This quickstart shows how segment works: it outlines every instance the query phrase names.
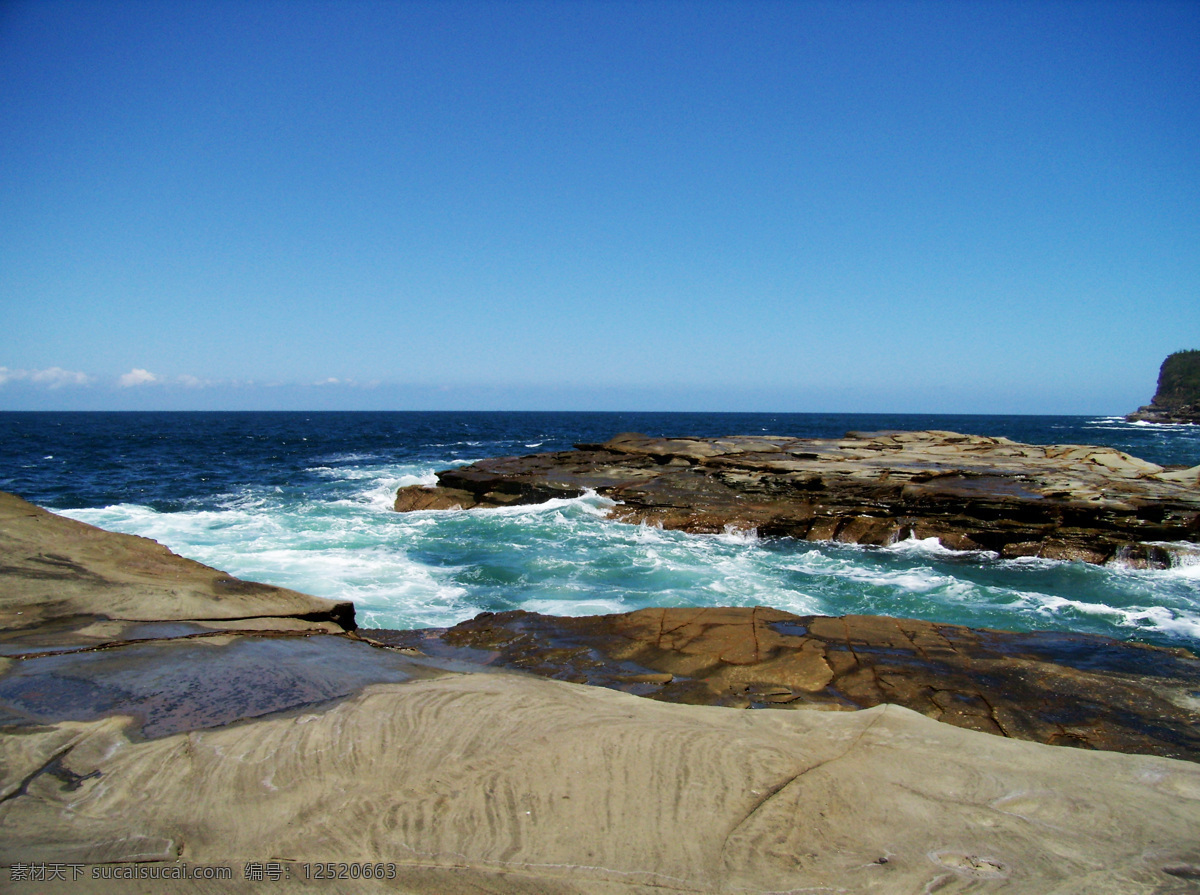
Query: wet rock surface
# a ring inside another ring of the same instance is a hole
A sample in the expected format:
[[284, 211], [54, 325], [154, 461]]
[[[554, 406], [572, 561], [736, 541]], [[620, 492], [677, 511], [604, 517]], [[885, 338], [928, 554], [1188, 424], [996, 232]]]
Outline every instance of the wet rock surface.
[[131, 718], [130, 734], [149, 739], [190, 731], [219, 727], [274, 713], [300, 709], [350, 696], [368, 685], [383, 682], [401, 682], [440, 675], [438, 670], [416, 664], [399, 653], [387, 657], [364, 643], [340, 636], [308, 636], [219, 635], [146, 641], [114, 648], [50, 654], [14, 664], [0, 679], [0, 728], [12, 732], [65, 721], [91, 721], [115, 715]]
[[[3, 497], [0, 501], [0, 608], [9, 624], [0, 658], [0, 888], [36, 891], [49, 868], [65, 869], [67, 888], [91, 893], [296, 891], [595, 895], [599, 893], [841, 891], [979, 891], [1177, 893], [1192, 891], [1200, 863], [1200, 764], [1165, 757], [1063, 749], [960, 729], [890, 703], [859, 711], [742, 711], [637, 698], [627, 693], [504, 671], [499, 640], [526, 636], [484, 617], [463, 639], [414, 631], [421, 649], [384, 649], [358, 639], [344, 605], [243, 581], [178, 557], [150, 541], [104, 532]], [[812, 639], [825, 623], [757, 611], [746, 618], [631, 617], [618, 624], [628, 655], [576, 633], [524, 662], [572, 675], [616, 660], [626, 689], [688, 686], [757, 701], [821, 694], [839, 680], [836, 635]], [[1084, 671], [1151, 676], [1139, 660], [1101, 655], [1077, 662]], [[228, 879], [195, 881], [185, 874], [200, 865], [229, 870]], [[312, 877], [314, 864], [354, 870], [335, 882]], [[281, 879], [251, 879], [250, 867], [277, 867]], [[923, 636], [904, 627], [894, 651]], [[920, 643], [928, 659], [942, 661], [932, 639]], [[807, 638], [800, 663], [790, 662], [797, 638]], [[766, 685], [755, 668], [774, 669]]]
[[438, 472], [438, 485], [401, 487], [394, 505], [397, 511], [507, 506], [581, 495], [589, 488], [618, 502], [610, 514], [616, 519], [702, 533], [755, 529], [760, 535], [881, 545], [908, 538], [936, 537], [949, 549], [986, 549], [1007, 557], [1028, 556], [1145, 567], [1169, 566], [1174, 551], [1194, 551], [1200, 536], [1200, 468], [1168, 469], [1110, 448], [1066, 445], [1025, 445], [1007, 439], [931, 431], [851, 433], [840, 439], [803, 439], [762, 436], [659, 439], [627, 432], [601, 444], [585, 444], [572, 451], [483, 460], [469, 466]]
[[812, 708], [853, 711], [891, 702], [957, 727], [1042, 743], [1150, 754], [1200, 761], [1200, 660], [1185, 651], [1127, 644], [1091, 635], [1052, 633], [1012, 633], [874, 616], [804, 617], [765, 607], [751, 608], [648, 609], [626, 614], [565, 619], [524, 612], [486, 613], [449, 629], [398, 632], [362, 631], [366, 638], [444, 658], [457, 658], [525, 671], [560, 680], [604, 686], [663, 701], [748, 708]]

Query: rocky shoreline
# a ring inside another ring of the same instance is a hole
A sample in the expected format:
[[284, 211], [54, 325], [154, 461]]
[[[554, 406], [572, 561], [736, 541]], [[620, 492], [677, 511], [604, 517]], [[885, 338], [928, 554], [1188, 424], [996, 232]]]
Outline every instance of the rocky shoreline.
[[1152, 404], [1142, 406], [1136, 411], [1126, 415], [1126, 420], [1132, 422], [1148, 422], [1158, 424], [1189, 424], [1200, 425], [1200, 402], [1172, 408], [1163, 407]]
[[[14, 891], [37, 890], [28, 873], [63, 868], [72, 890], [87, 892], [391, 891], [421, 893], [586, 893], [844, 891], [1188, 892], [1200, 877], [1200, 763], [1163, 755], [1195, 755], [1195, 741], [1176, 716], [1196, 694], [1195, 659], [1181, 652], [1088, 641], [1014, 640], [989, 632], [879, 618], [800, 618], [768, 610], [653, 611], [589, 620], [489, 616], [391, 648], [370, 643], [392, 635], [355, 630], [352, 606], [231, 578], [141, 538], [107, 533], [0, 494], [0, 877]], [[993, 697], [1021, 682], [1036, 697], [1028, 725]], [[316, 879], [314, 865], [384, 868], [385, 879]], [[226, 881], [161, 878], [197, 865], [231, 870]], [[1144, 753], [1063, 748], [1069, 744], [1121, 749], [1140, 734]], [[138, 885], [113, 874], [123, 867], [159, 877]], [[516, 672], [518, 668], [600, 683], [591, 686]], [[1112, 705], [1112, 717], [1087, 716], [1088, 702]], [[1120, 715], [1141, 701], [1144, 715], [1135, 724]], [[1038, 743], [1056, 723], [1061, 746]], [[719, 706], [764, 705], [755, 712]]]
[[503, 506], [533, 503], [595, 491], [618, 502], [610, 514], [616, 519], [696, 532], [755, 529], [760, 535], [881, 545], [908, 538], [937, 538], [946, 548], [990, 550], [1004, 557], [1028, 556], [1162, 568], [1172, 563], [1172, 551], [1200, 551], [1200, 468], [1165, 468], [1110, 448], [1069, 445], [1029, 445], [999, 438], [930, 431], [851, 433], [840, 439], [807, 439], [759, 436], [716, 438], [656, 438], [629, 433], [600, 444], [580, 444], [572, 451], [493, 459], [439, 472], [436, 487], [412, 486], [398, 489], [396, 511]]
[[859, 710], [892, 703], [956, 727], [1041, 743], [1166, 756], [1200, 762], [1200, 660], [1189, 652], [1120, 642], [1097, 636], [1054, 632], [1016, 633], [877, 616], [803, 617], [767, 607], [647, 609], [619, 615], [562, 618], [519, 611], [486, 613], [447, 629], [359, 632], [365, 639], [438, 657], [528, 672], [553, 679], [616, 689], [665, 702], [745, 708]]

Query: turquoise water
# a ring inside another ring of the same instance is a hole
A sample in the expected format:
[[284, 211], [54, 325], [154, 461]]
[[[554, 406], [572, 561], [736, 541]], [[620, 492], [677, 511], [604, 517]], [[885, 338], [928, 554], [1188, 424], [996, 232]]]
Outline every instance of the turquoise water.
[[760, 539], [751, 531], [705, 537], [613, 522], [604, 517], [612, 502], [593, 494], [532, 507], [397, 514], [390, 509], [397, 486], [433, 482], [435, 471], [484, 457], [551, 450], [633, 429], [658, 434], [736, 434], [839, 435], [850, 429], [943, 428], [1046, 442], [1111, 444], [1160, 462], [1200, 463], [1200, 427], [1149, 429], [1106, 417], [880, 417], [812, 415], [592, 414], [3, 414], [0, 487], [99, 527], [150, 537], [189, 557], [243, 577], [355, 602], [360, 626], [400, 628], [451, 625], [485, 610], [523, 609], [566, 616], [618, 612], [649, 606], [767, 605], [803, 614], [873, 613], [1016, 630], [1063, 629], [1200, 647], [1200, 564], [1148, 571], [948, 551], [933, 541], [907, 541], [885, 548]]

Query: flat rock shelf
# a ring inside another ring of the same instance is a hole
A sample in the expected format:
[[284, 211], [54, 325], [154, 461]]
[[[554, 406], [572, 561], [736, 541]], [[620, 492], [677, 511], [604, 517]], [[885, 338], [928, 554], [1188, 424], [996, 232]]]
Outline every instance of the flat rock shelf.
[[559, 680], [603, 686], [667, 702], [749, 708], [856, 710], [891, 703], [958, 727], [1040, 743], [1151, 754], [1200, 761], [1200, 661], [1189, 652], [1125, 643], [1093, 635], [1048, 632], [1014, 633], [879, 616], [803, 617], [767, 607], [647, 609], [625, 614], [568, 618], [517, 611], [482, 614], [451, 628], [408, 631], [359, 631], [367, 639], [437, 657], [525, 671]]
[[[491, 659], [542, 621], [480, 617], [457, 647], [449, 635], [422, 635], [421, 648], [374, 645], [354, 629], [353, 607], [237, 579], [172, 554], [152, 541], [103, 531], [0, 496], [0, 823], [0, 888], [42, 890], [18, 879], [33, 866], [66, 868], [69, 889], [86, 893], [296, 891], [614, 895], [678, 892], [893, 892], [1192, 893], [1200, 876], [1200, 764], [1159, 755], [1066, 748], [965, 729], [889, 702], [856, 711], [754, 711], [664, 701], [507, 670]], [[577, 672], [594, 648], [636, 678], [627, 685], [678, 689], [691, 702], [707, 691], [772, 705], [842, 696], [853, 702], [874, 687], [901, 698], [904, 675], [888, 669], [887, 650], [916, 652], [946, 670], [946, 721], [974, 675], [984, 695], [993, 657], [1018, 647], [990, 644], [988, 633], [926, 629], [887, 619], [835, 620], [714, 610], [687, 617], [653, 612], [605, 621], [623, 640], [527, 649], [531, 664]], [[1164, 700], [1191, 660], [1178, 652], [1148, 650], [1077, 672], [1101, 702], [1128, 684]], [[314, 880], [305, 869], [322, 863], [380, 869], [385, 878]], [[1001, 710], [966, 701], [959, 715], [1011, 724]], [[287, 875], [278, 881], [251, 881], [248, 868], [268, 862]], [[199, 866], [229, 869], [229, 879], [194, 881], [185, 872]], [[766, 689], [754, 666], [786, 668], [795, 652], [804, 654]], [[877, 646], [857, 675], [847, 661], [865, 639]], [[155, 879], [144, 886], [112, 872], [122, 867]], [[1014, 670], [1036, 675], [1036, 648]], [[1150, 683], [1156, 661], [1167, 684]]]
[[1007, 439], [939, 431], [850, 433], [837, 440], [738, 435], [724, 438], [656, 438], [627, 433], [600, 444], [581, 444], [571, 451], [482, 460], [471, 465], [439, 472], [437, 485], [399, 488], [395, 503], [396, 511], [508, 506], [596, 492], [617, 501], [610, 514], [617, 519], [700, 533], [754, 529], [761, 535], [884, 546], [906, 538], [935, 538], [952, 550], [991, 550], [1004, 557], [1030, 556], [1142, 567], [1169, 567], [1182, 553], [1193, 559], [1200, 551], [1200, 468], [1165, 468], [1110, 448], [1074, 445], [1027, 445]]

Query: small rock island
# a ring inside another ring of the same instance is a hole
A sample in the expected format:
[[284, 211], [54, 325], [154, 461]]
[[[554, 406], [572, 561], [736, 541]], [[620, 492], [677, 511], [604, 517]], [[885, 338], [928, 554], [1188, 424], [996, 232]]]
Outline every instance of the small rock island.
[[1127, 415], [1127, 421], [1142, 421], [1154, 423], [1181, 423], [1200, 424], [1200, 350], [1189, 350], [1174, 353], [1167, 357], [1161, 365], [1156, 392], [1150, 404], [1142, 406], [1135, 412]]

